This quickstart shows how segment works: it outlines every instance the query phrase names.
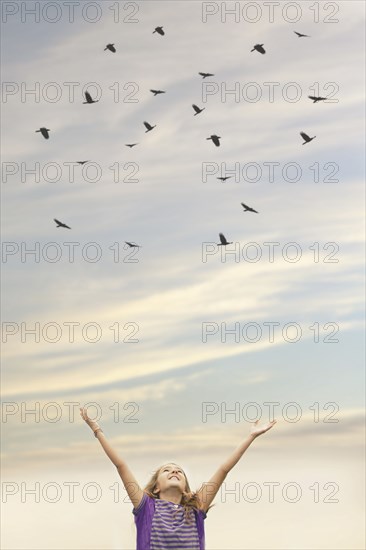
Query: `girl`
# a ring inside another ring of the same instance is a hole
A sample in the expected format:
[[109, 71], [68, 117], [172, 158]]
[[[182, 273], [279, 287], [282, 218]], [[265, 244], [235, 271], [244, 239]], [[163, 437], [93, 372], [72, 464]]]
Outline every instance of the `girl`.
[[196, 492], [192, 492], [183, 469], [174, 463], [165, 464], [156, 471], [144, 489], [140, 487], [125, 461], [119, 457], [109, 444], [102, 430], [97, 423], [92, 421], [88, 416], [85, 408], [80, 408], [80, 414], [93, 431], [107, 455], [116, 467], [132, 503], [137, 531], [137, 543], [136, 550], [205, 550], [204, 527], [204, 520], [212, 502], [229, 472], [240, 459], [255, 438], [272, 428], [277, 420], [258, 426], [258, 420], [252, 425], [249, 436], [218, 469], [209, 482], [203, 483], [202, 487]]

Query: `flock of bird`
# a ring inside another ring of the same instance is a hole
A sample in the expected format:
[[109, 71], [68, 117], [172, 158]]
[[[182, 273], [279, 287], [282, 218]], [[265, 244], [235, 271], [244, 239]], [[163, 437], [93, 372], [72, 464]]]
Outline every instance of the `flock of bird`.
[[[85, 100], [82, 104], [92, 104], [100, 101], [93, 98], [89, 92], [85, 90]], [[221, 136], [213, 134], [205, 139], [211, 140], [216, 147], [220, 147], [220, 142]], [[263, 55], [267, 53], [264, 48], [264, 44], [255, 44], [251, 52], [256, 51]], [[303, 145], [312, 141], [316, 136], [311, 137], [303, 131], [299, 133], [303, 140]], [[51, 130], [45, 127], [42, 127], [35, 132], [40, 132], [45, 139], [49, 139], [49, 133]], [[222, 233], [219, 233], [220, 243], [217, 243], [218, 246], [225, 246], [230, 244]], [[307, 96], [315, 103], [326, 100], [329, 98], [318, 96]], [[143, 123], [146, 129], [145, 134], [151, 131], [157, 126], [145, 121]], [[165, 33], [162, 26], [157, 26], [152, 32], [164, 37]], [[61, 228], [72, 229], [68, 225], [54, 218], [57, 228]], [[117, 51], [114, 43], [108, 43], [104, 49], [114, 53]], [[249, 212], [258, 213], [256, 210], [241, 202], [244, 212]], [[199, 115], [205, 108], [199, 108], [196, 104], [192, 104], [195, 116]], [[167, 93], [165, 90], [149, 89], [154, 96]], [[215, 76], [213, 73], [203, 72], [198, 72], [203, 79]], [[300, 38], [310, 38], [310, 36], [296, 31], [292, 31]], [[134, 247], [141, 248], [136, 243], [124, 241], [126, 245], [132, 248]], [[233, 176], [222, 176], [217, 178], [224, 182]], [[137, 146], [139, 143], [128, 143], [124, 145], [130, 148]], [[82, 165], [90, 161], [86, 160], [77, 162]]]
[[[71, 227], [64, 223], [54, 218], [54, 220], [56, 224], [56, 228], [60, 228], [60, 227], [68, 229], [71, 229]], [[135, 243], [126, 241], [125, 240], [125, 244], [129, 246], [127, 247], [134, 248], [139, 248], [142, 246]]]

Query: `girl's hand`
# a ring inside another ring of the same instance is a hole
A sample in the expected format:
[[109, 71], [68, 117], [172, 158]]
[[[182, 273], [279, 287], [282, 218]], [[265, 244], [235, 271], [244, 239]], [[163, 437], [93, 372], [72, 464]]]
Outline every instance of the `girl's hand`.
[[265, 423], [260, 426], [258, 426], [259, 419], [251, 426], [250, 436], [251, 435], [255, 437], [256, 437], [266, 432], [273, 427], [276, 422], [276, 420], [270, 421], [272, 422]]
[[94, 421], [93, 421], [88, 417], [87, 412], [85, 408], [80, 408], [80, 414], [81, 416], [94, 432], [100, 426]]

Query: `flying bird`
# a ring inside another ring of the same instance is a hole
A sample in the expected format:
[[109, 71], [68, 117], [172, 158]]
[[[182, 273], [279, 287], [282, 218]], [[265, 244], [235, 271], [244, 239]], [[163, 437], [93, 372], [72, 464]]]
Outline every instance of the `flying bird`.
[[90, 104], [100, 101], [98, 100], [93, 100], [89, 92], [86, 91], [85, 94], [86, 101], [82, 103], [85, 104]]
[[158, 28], [157, 26], [153, 32], [154, 33], [152, 34], [157, 33], [162, 36], [166, 35], [165, 34], [164, 30], [163, 32], [163, 28], [162, 26], [158, 26]]
[[134, 243], [129, 242], [125, 241], [125, 242], [128, 246], [132, 248], [135, 247], [141, 247], [141, 246]]
[[218, 140], [222, 138], [221, 137], [216, 135], [212, 135], [209, 137], [205, 139], [210, 140], [212, 140], [214, 144], [218, 147], [220, 146], [220, 141]]
[[194, 116], [195, 116], [201, 113], [205, 108], [202, 108], [202, 109], [197, 106], [198, 105], [192, 104], [192, 106], [195, 112]]
[[257, 51], [261, 53], [261, 54], [265, 54], [266, 52], [264, 48], [263, 47], [264, 44], [256, 44], [251, 51], [252, 52], [256, 50]]
[[150, 90], [154, 95], [155, 96], [159, 94], [167, 93], [165, 91], [157, 90], [150, 89]]
[[315, 103], [319, 101], [323, 101], [329, 99], [325, 97], [312, 96], [308, 96], [309, 99], [313, 100], [313, 103]]
[[294, 31], [293, 31], [299, 38], [304, 37], [309, 37], [309, 35], [304, 34]]
[[114, 44], [107, 44], [104, 50], [105, 52], [108, 48], [108, 50], [114, 53], [116, 53], [116, 50]]
[[233, 176], [226, 176], [224, 177], [218, 177], [216, 178], [222, 181], [225, 181]]
[[47, 133], [51, 130], [44, 127], [42, 127], [38, 130], [34, 132], [40, 132], [43, 136], [45, 139], [49, 139], [49, 133]]
[[222, 233], [219, 233], [220, 243], [217, 243], [217, 246], [224, 246], [228, 245], [233, 243], [232, 242], [228, 242], [225, 237]]
[[241, 203], [241, 204], [244, 209], [243, 211], [245, 212], [249, 211], [251, 212], [258, 213], [257, 211], [252, 208], [248, 206], [243, 203]]
[[131, 148], [137, 145], [139, 143], [134, 143], [130, 144], [125, 144], [126, 146]]
[[300, 132], [301, 137], [304, 139], [303, 145], [304, 144], [305, 144], [309, 142], [315, 138], [317, 136], [310, 137], [305, 133], [304, 132]]
[[204, 78], [202, 79], [212, 76], [216, 76], [213, 74], [209, 73], [199, 72], [198, 74], [202, 76]]
[[83, 165], [88, 162], [90, 161], [88, 160], [84, 160], [86, 161], [78, 161], [76, 162], [80, 165]]
[[63, 223], [56, 219], [54, 219], [55, 223], [57, 224], [57, 228], [61, 227], [70, 229], [72, 228], [67, 225]]
[[144, 121], [143, 123], [147, 129], [145, 132], [146, 133], [150, 131], [157, 126], [155, 125], [153, 126], [148, 123], [149, 122]]

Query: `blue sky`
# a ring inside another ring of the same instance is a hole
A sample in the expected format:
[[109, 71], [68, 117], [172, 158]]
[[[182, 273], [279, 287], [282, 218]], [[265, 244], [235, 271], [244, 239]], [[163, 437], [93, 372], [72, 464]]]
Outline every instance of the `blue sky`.
[[[77, 404], [97, 403], [102, 413], [101, 423], [109, 439], [143, 484], [164, 460], [182, 463], [194, 488], [212, 474], [249, 432], [250, 423], [243, 413], [254, 402], [267, 422], [268, 402], [276, 403], [277, 426], [255, 442], [231, 473], [227, 483], [298, 483], [304, 494], [296, 504], [277, 497], [273, 504], [264, 496], [256, 503], [224, 501], [221, 494], [206, 521], [207, 549], [364, 548], [362, 517], [364, 370], [364, 8], [363, 2], [319, 2], [319, 23], [307, 2], [284, 11], [283, 1], [271, 23], [261, 2], [262, 16], [253, 24], [241, 16], [224, 19], [225, 3], [167, 2], [97, 3], [100, 17], [94, 24], [82, 18], [88, 1], [75, 6], [75, 20], [70, 24], [68, 7], [59, 2], [60, 21], [48, 22], [56, 13], [53, 3], [37, 22], [23, 11], [34, 2], [3, 2], [2, 27], [3, 102], [2, 109], [3, 366], [2, 370], [3, 420], [2, 459], [6, 483], [96, 482], [105, 490], [120, 478], [78, 413]], [[72, 504], [65, 496], [56, 504], [20, 500], [20, 492], [7, 498], [2, 535], [5, 548], [134, 548], [131, 505], [113, 503], [110, 497], [93, 504], [79, 497]], [[337, 484], [339, 501], [315, 503], [309, 487], [319, 482], [324, 497], [326, 482]], [[334, 102], [311, 103], [315, 82], [321, 96], [333, 93]], [[98, 103], [83, 106], [83, 88], [100, 95]], [[221, 231], [233, 244], [225, 250], [216, 246]], [[240, 175], [222, 182], [216, 178], [237, 167]], [[26, 511], [30, 522], [18, 530], [17, 515]], [[203, 343], [204, 322], [218, 330]], [[70, 180], [69, 163], [88, 159], [91, 164], [73, 166], [75, 179]], [[202, 422], [204, 403], [219, 410]], [[41, 410], [39, 422], [23, 411], [37, 407]], [[303, 147], [300, 130], [317, 137]], [[34, 131], [43, 126], [51, 129], [49, 141]], [[133, 258], [124, 241], [141, 244]], [[213, 133], [222, 137], [220, 148], [206, 139]], [[256, 43], [264, 43], [266, 55], [250, 51]], [[222, 330], [239, 327], [239, 341]], [[268, 323], [276, 323], [273, 343], [268, 338]], [[121, 21], [114, 23], [112, 7], [119, 5]], [[269, 179], [268, 163], [276, 163], [274, 182]], [[165, 37], [151, 33], [157, 25], [164, 25]], [[28, 332], [39, 322], [39, 342]], [[260, 213], [242, 213], [241, 201]], [[53, 217], [73, 228], [57, 230]], [[108, 42], [116, 43], [116, 54], [103, 50]], [[214, 77], [202, 81], [198, 71], [214, 73]], [[157, 126], [145, 135], [143, 120]], [[39, 162], [39, 181], [29, 172]], [[192, 103], [206, 109], [194, 117]], [[262, 95], [256, 103], [249, 94], [255, 89]], [[238, 407], [240, 419], [224, 412]], [[295, 405], [300, 413], [298, 422], [291, 421]], [[269, 261], [269, 243], [274, 243], [274, 259]], [[204, 10], [218, 8], [203, 22]], [[134, 328], [136, 342], [124, 341]], [[304, 514], [312, 524], [311, 534], [303, 522]], [[73, 419], [66, 403], [76, 403]], [[150, 88], [167, 91], [154, 98]], [[104, 525], [102, 534], [95, 522], [95, 515]], [[23, 92], [39, 88], [39, 97]], [[138, 422], [127, 422], [133, 409]], [[257, 262], [250, 261], [255, 250], [260, 256]], [[298, 39], [293, 30], [311, 37]], [[300, 260], [291, 261], [296, 247]], [[113, 342], [118, 325], [120, 342]], [[74, 323], [74, 342], [68, 329]], [[114, 419], [117, 402], [121, 416]], [[139, 142], [132, 150], [124, 144]], [[254, 169], [262, 175], [254, 182]], [[119, 165], [119, 182], [113, 181]], [[203, 177], [208, 167], [215, 173]]]

